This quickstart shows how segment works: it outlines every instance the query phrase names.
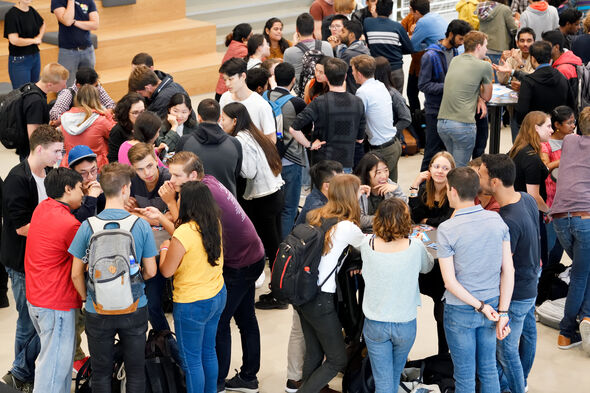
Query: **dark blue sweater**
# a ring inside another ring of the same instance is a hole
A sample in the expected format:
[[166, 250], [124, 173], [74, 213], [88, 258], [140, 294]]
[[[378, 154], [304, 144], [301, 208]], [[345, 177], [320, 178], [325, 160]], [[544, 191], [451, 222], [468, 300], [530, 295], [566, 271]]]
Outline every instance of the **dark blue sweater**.
[[374, 57], [382, 56], [388, 59], [390, 63], [392, 71], [402, 68], [403, 62], [402, 58], [403, 54], [409, 54], [413, 52], [413, 47], [407, 33], [400, 23], [384, 17], [379, 17], [375, 18], [366, 18], [364, 21], [364, 31], [371, 54]]
[[[429, 46], [426, 50], [421, 60], [421, 66], [418, 83], [419, 90], [423, 92], [425, 96], [425, 113], [430, 114], [437, 115], [441, 104], [443, 93], [444, 81], [448, 68], [444, 51], [448, 50], [438, 42]], [[453, 56], [457, 56], [457, 50], [453, 48]]]

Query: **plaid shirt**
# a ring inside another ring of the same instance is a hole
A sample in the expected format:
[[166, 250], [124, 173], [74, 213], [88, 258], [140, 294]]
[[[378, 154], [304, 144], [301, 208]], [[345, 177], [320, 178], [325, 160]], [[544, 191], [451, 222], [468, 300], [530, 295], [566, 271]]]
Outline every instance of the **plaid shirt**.
[[[71, 108], [73, 99], [72, 91], [71, 89], [77, 94], [78, 88], [75, 84], [72, 87], [64, 89], [60, 91], [54, 104], [54, 105], [50, 111], [50, 120], [56, 120], [60, 119], [61, 115], [67, 111]], [[97, 87], [101, 104], [107, 109], [111, 109], [115, 107], [115, 103], [100, 84]]]
[[521, 14], [525, 11], [529, 4], [529, 0], [514, 0], [512, 1], [511, 10], [513, 14], [517, 13]]

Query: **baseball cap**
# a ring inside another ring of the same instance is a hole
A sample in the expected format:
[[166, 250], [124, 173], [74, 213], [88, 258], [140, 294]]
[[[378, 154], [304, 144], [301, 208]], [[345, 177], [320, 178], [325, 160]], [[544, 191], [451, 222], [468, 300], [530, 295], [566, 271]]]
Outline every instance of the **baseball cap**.
[[97, 156], [88, 146], [84, 145], [77, 145], [71, 149], [68, 155], [68, 165], [70, 168], [81, 160], [87, 158], [96, 158]]

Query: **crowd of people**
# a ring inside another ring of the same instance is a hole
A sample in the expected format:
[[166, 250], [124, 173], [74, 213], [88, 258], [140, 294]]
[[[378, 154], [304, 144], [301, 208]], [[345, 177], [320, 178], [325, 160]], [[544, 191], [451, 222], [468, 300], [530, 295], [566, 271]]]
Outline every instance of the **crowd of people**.
[[[59, 22], [59, 61], [41, 67], [38, 47], [46, 26], [28, 0], [19, 0], [6, 16], [5, 35], [10, 41], [9, 71], [13, 87], [22, 91], [23, 138], [15, 148], [21, 162], [11, 169], [2, 186], [3, 221], [0, 254], [0, 307], [8, 307], [9, 280], [17, 312], [14, 363], [1, 381], [23, 392], [64, 393], [71, 391], [71, 374], [90, 361], [92, 391], [110, 393], [116, 335], [121, 343], [128, 393], [145, 393], [145, 347], [148, 324], [159, 333], [172, 330], [164, 311], [170, 281], [175, 338], [166, 336], [173, 358], [183, 368], [188, 393], [258, 392], [262, 337], [255, 311], [289, 308], [271, 291], [255, 299], [255, 289], [262, 287], [280, 245], [296, 225], [306, 224], [326, 230], [318, 275], [318, 296], [294, 307], [288, 346], [286, 392], [332, 393], [328, 383], [348, 365], [347, 350], [335, 299], [341, 256], [351, 247], [359, 250], [363, 269], [353, 271], [364, 281], [362, 332], [378, 393], [397, 392], [401, 375], [416, 336], [420, 293], [433, 297], [439, 353], [452, 357], [456, 393], [472, 393], [478, 379], [482, 392], [526, 393], [537, 340], [534, 314], [542, 271], [560, 263], [565, 250], [572, 260], [569, 288], [557, 344], [562, 350], [581, 345], [590, 354], [590, 261], [587, 248], [590, 205], [582, 195], [589, 191], [590, 109], [578, 103], [578, 68], [590, 59], [590, 15], [583, 20], [586, 33], [579, 32], [583, 13], [567, 1], [551, 5], [544, 1], [458, 1], [459, 18], [449, 21], [430, 10], [429, 0], [410, 0], [410, 11], [401, 23], [392, 19], [393, 0], [368, 0], [363, 8], [351, 0], [314, 0], [309, 12], [298, 15], [293, 40], [283, 37], [283, 22], [271, 17], [259, 34], [247, 23], [238, 24], [228, 36], [214, 97], [193, 104], [185, 89], [143, 52], [131, 58], [128, 93], [115, 102], [99, 82], [89, 31], [99, 27], [94, 1], [52, 0], [52, 9]], [[487, 108], [495, 81], [518, 91], [518, 103], [503, 114], [512, 131], [513, 145], [507, 154], [484, 154], [488, 133]], [[420, 170], [407, 191], [397, 183], [405, 131], [410, 133], [422, 117], [425, 131], [418, 139], [425, 150]], [[242, 368], [228, 379], [232, 350], [230, 320], [235, 319], [242, 345]], [[436, 253], [411, 234], [416, 225], [437, 230]], [[404, 54], [412, 54], [409, 75], [403, 73]], [[81, 333], [86, 332], [89, 356], [81, 348]], [[47, 103], [47, 93], [58, 93], [55, 102]], [[304, 204], [300, 207], [302, 191], [309, 187]], [[423, 110], [417, 94], [424, 93]]]

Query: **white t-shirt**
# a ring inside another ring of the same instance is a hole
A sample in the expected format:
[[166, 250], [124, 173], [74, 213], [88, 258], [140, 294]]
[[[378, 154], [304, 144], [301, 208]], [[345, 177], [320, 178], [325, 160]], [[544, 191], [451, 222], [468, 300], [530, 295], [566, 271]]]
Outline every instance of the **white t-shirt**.
[[275, 120], [272, 109], [269, 103], [257, 93], [252, 92], [249, 97], [242, 101], [237, 101], [233, 99], [231, 92], [227, 91], [221, 96], [219, 104], [222, 110], [228, 103], [238, 102], [242, 104], [246, 107], [254, 125], [264, 133], [267, 135], [276, 133], [276, 127]]
[[248, 62], [247, 63], [247, 70], [249, 70], [255, 67], [260, 65], [263, 62], [259, 59], [253, 58], [249, 58]]
[[45, 187], [44, 182], [45, 177], [39, 177], [32, 173], [33, 176], [36, 183], [38, 195], [38, 203], [39, 203], [48, 198]]
[[[350, 221], [342, 221], [334, 226], [331, 236], [332, 247], [329, 253], [321, 257], [319, 266], [318, 285], [320, 285], [330, 274], [337, 264], [338, 260], [345, 248], [350, 245], [358, 249], [362, 243], [365, 236], [359, 227]], [[336, 272], [328, 279], [321, 288], [321, 292], [335, 293], [336, 289]]]

